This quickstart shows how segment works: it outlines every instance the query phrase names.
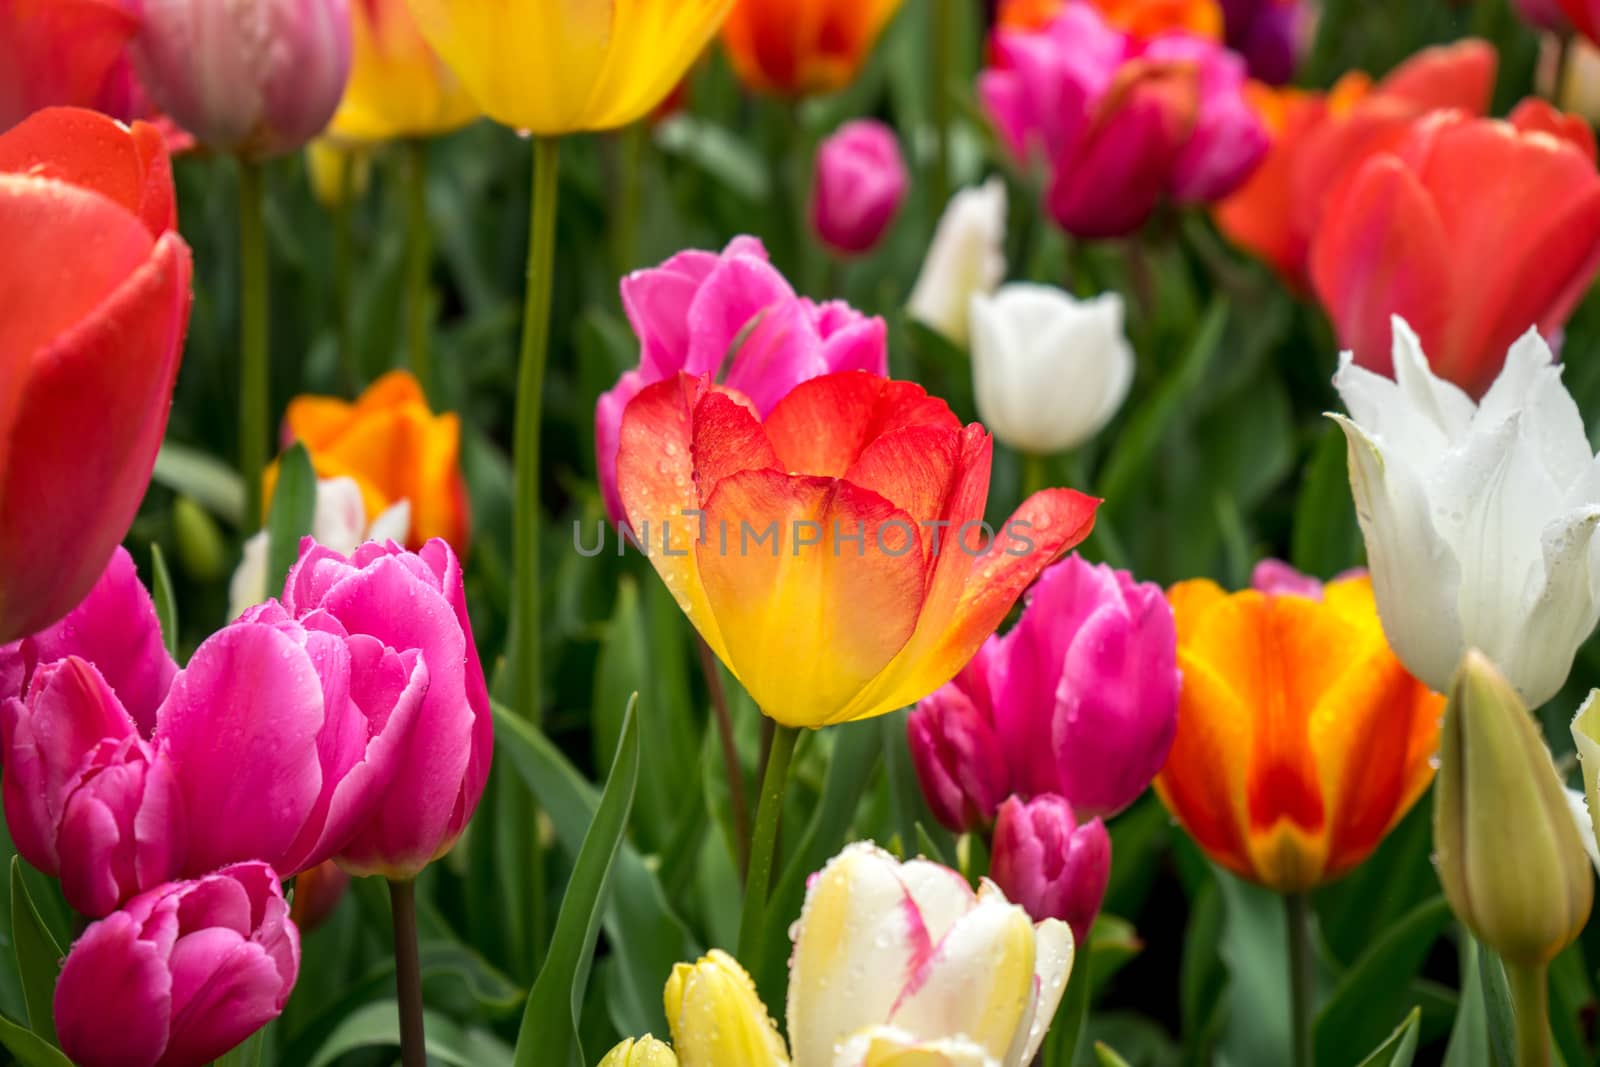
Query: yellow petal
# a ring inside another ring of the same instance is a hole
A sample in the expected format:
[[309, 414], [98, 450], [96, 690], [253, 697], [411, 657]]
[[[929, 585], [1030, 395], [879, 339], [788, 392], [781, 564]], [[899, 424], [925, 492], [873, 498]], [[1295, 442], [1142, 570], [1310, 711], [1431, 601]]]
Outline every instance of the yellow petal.
[[679, 1067], [679, 1061], [671, 1048], [649, 1035], [637, 1040], [626, 1039], [613, 1048], [599, 1063], [597, 1067]]
[[788, 1067], [787, 1050], [749, 976], [733, 958], [720, 950], [713, 950], [695, 964], [678, 964], [668, 982], [664, 994], [664, 1003], [678, 1056], [684, 1067]]

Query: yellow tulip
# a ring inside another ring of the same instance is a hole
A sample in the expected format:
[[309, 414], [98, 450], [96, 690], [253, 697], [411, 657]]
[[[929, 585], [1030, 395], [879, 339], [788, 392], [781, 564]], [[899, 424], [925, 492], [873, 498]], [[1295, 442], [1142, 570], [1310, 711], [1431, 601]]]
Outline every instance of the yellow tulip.
[[322, 206], [330, 210], [357, 201], [364, 197], [370, 184], [371, 168], [370, 154], [364, 149], [344, 147], [325, 137], [312, 141], [306, 148], [307, 172], [313, 195]]
[[329, 136], [342, 141], [370, 142], [444, 134], [469, 123], [480, 113], [460, 81], [427, 44], [403, 0], [352, 0], [351, 5], [352, 67], [343, 98], [327, 132]]
[[713, 950], [694, 964], [678, 963], [664, 990], [664, 1004], [677, 1053], [683, 1067], [789, 1067], [786, 1047], [749, 977], [737, 961], [721, 950]]
[[599, 1063], [597, 1067], [679, 1067], [679, 1061], [670, 1047], [649, 1035], [637, 1040], [626, 1039], [613, 1048]]
[[734, 0], [410, 0], [411, 9], [425, 38], [459, 77], [482, 111], [500, 123], [545, 137], [622, 127], [646, 115], [670, 93], [719, 28]]

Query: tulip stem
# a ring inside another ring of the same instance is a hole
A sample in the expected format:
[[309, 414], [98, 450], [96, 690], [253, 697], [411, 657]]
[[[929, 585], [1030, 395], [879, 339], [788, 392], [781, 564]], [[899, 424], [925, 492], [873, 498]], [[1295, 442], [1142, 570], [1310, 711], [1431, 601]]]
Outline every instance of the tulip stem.
[[777, 838], [791, 762], [800, 732], [797, 728], [776, 723], [767, 760], [750, 848], [750, 855], [740, 927], [737, 956], [752, 974], [761, 974], [760, 950]]
[[935, 220], [941, 215], [950, 194], [951, 87], [953, 78], [955, 28], [953, 24], [957, 8], [954, 0], [935, 0], [930, 16], [932, 21], [932, 54], [931, 71], [933, 80], [931, 103], [936, 148], [932, 171], [931, 211]]
[[750, 820], [746, 788], [725, 691], [714, 654], [704, 640], [696, 634], [695, 641], [715, 717], [727, 775], [734, 835], [738, 852], [739, 870], [743, 872], [748, 871], [750, 843]]
[[1034, 453], [1025, 453], [1021, 455], [1022, 473], [1021, 498], [1025, 500], [1048, 486], [1050, 478], [1048, 470], [1048, 458]]
[[418, 137], [405, 142], [407, 222], [407, 288], [408, 356], [410, 369], [420, 383], [425, 394], [432, 397], [434, 389], [431, 343], [431, 296], [429, 288], [432, 253], [432, 234], [427, 203], [428, 144]]
[[245, 486], [245, 531], [259, 530], [262, 520], [262, 476], [267, 462], [270, 416], [269, 332], [270, 320], [267, 254], [264, 219], [265, 176], [261, 165], [241, 160], [239, 170], [240, 277], [241, 303], [239, 462]]
[[1312, 1039], [1312, 1020], [1314, 1008], [1314, 987], [1315, 977], [1311, 927], [1313, 912], [1308, 893], [1289, 893], [1285, 898], [1291, 1002], [1291, 1025], [1293, 1045], [1293, 1062], [1296, 1067], [1312, 1067], [1314, 1059]]
[[1505, 961], [1505, 969], [1514, 1012], [1517, 1050], [1516, 1063], [1521, 1067], [1546, 1067], [1551, 1062], [1548, 1017], [1548, 987], [1546, 966], [1525, 967]]
[[414, 880], [389, 880], [389, 886], [392, 912], [401, 1044], [401, 1061], [404, 1067], [427, 1067], [421, 975], [417, 934], [415, 888]]
[[339, 162], [337, 202], [332, 208], [334, 271], [334, 295], [337, 337], [343, 388], [352, 396], [359, 392], [362, 383], [354, 333], [353, 284], [353, 205], [355, 164], [351, 156], [340, 154]]
[[642, 119], [617, 134], [618, 163], [616, 208], [611, 215], [614, 269], [619, 276], [633, 270], [637, 255], [637, 238], [646, 147], [651, 123]]

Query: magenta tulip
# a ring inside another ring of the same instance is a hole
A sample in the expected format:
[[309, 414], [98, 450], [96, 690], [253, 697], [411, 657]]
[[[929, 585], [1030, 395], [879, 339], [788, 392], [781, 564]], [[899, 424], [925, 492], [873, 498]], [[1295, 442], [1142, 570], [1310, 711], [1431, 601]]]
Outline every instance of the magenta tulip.
[[[410, 878], [453, 846], [475, 811], [488, 776], [493, 746], [493, 726], [488, 694], [467, 611], [460, 562], [446, 542], [434, 538], [417, 554], [393, 544], [368, 543], [347, 558], [305, 539], [300, 560], [290, 572], [284, 592], [284, 606], [309, 629], [348, 633], [355, 662], [374, 662], [379, 654], [426, 667], [426, 690], [417, 709], [414, 728], [398, 742], [397, 771], [378, 792], [376, 804], [337, 854], [341, 865], [354, 874], [379, 874], [394, 879]], [[393, 694], [397, 676], [390, 672], [388, 687], [372, 690], [372, 698]]]
[[275, 872], [264, 863], [252, 862], [229, 867], [194, 881], [166, 883], [133, 899], [121, 909], [92, 924], [74, 944], [60, 972], [54, 999], [54, 1018], [63, 1051], [80, 1067], [199, 1067], [222, 1055], [280, 1014], [297, 979], [301, 943]]
[[879, 244], [903, 205], [911, 182], [895, 132], [882, 122], [866, 119], [849, 122], [821, 143], [817, 152], [811, 203], [811, 218], [817, 235], [823, 244], [841, 257], [867, 253]]
[[37, 869], [60, 877], [65, 898], [80, 914], [105, 916], [127, 898], [177, 875], [182, 859], [182, 803], [170, 759], [139, 736], [138, 728], [102, 675], [85, 660], [72, 656], [36, 668], [24, 697], [0, 701], [0, 733], [5, 763], [0, 783], [7, 823], [19, 854]]
[[1023, 906], [1037, 922], [1051, 917], [1069, 923], [1079, 945], [1086, 939], [1103, 899], [1110, 875], [1111, 842], [1099, 817], [1079, 824], [1069, 801], [1050, 793], [1025, 802], [1013, 795], [1000, 806], [994, 834], [990, 876], [1010, 900]]
[[974, 658], [955, 680], [922, 701], [908, 720], [910, 752], [929, 807], [942, 824], [957, 831], [988, 826], [1001, 803], [1011, 790], [1010, 774], [993, 725], [994, 717], [989, 676], [1000, 647], [992, 641], [985, 643]]
[[615, 386], [600, 397], [596, 407], [596, 453], [600, 483], [608, 515], [614, 523], [625, 520], [617, 485], [616, 467], [623, 411], [641, 390], [682, 372], [712, 376], [746, 395], [764, 417], [796, 384], [828, 373], [858, 369], [882, 376], [887, 373], [887, 328], [882, 319], [864, 316], [842, 303], [817, 304], [797, 296], [785, 278], [768, 261], [766, 249], [753, 237], [738, 237], [721, 254], [686, 250], [656, 268], [633, 272], [620, 283], [623, 306], [640, 343], [640, 366], [623, 374]]

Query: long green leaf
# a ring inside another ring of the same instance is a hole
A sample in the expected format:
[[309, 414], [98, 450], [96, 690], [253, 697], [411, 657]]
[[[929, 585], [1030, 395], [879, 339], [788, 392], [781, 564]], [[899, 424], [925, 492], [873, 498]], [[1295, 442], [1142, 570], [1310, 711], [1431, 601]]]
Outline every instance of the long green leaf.
[[1407, 1006], [1404, 992], [1421, 967], [1431, 949], [1452, 920], [1448, 905], [1442, 896], [1436, 896], [1414, 909], [1380, 938], [1345, 973], [1315, 1022], [1316, 1059], [1324, 1063], [1349, 1063], [1380, 1040]]
[[584, 840], [566, 890], [547, 957], [529, 995], [518, 1036], [514, 1060], [516, 1067], [559, 1067], [584, 1062], [578, 1029], [583, 989], [608, 894], [611, 871], [624, 838], [638, 780], [639, 760], [637, 696], [630, 703], [612, 769], [593, 821]]
[[169, 655], [176, 657], [178, 649], [178, 611], [172, 579], [160, 544], [151, 543], [152, 565], [152, 597], [164, 644]]
[[7, 1017], [0, 1015], [0, 1045], [5, 1047], [22, 1067], [73, 1067], [71, 1061], [48, 1041]]
[[237, 525], [242, 521], [245, 508], [246, 490], [241, 476], [224, 462], [195, 449], [169, 442], [162, 443], [152, 474], [153, 481], [192, 498], [209, 511], [228, 522]]
[[10, 872], [12, 930], [18, 971], [21, 978], [30, 1028], [47, 1042], [55, 1043], [56, 1035], [53, 1019], [53, 997], [63, 952], [46, 927], [32, 901], [23, 879], [20, 858], [13, 855]]
[[1097, 1041], [1094, 1046], [1094, 1051], [1099, 1067], [1131, 1067], [1127, 1060], [1103, 1042]]
[[275, 596], [281, 592], [288, 571], [298, 559], [300, 540], [312, 531], [316, 502], [316, 478], [309, 455], [303, 445], [297, 443], [284, 454], [279, 463], [279, 474], [267, 520], [268, 544], [267, 592]]
[[1411, 1067], [1419, 1040], [1421, 1009], [1414, 1006], [1399, 1027], [1377, 1048], [1360, 1063], [1359, 1067]]
[[[510, 1067], [513, 1061], [512, 1052], [501, 1040], [482, 1030], [464, 1028], [448, 1017], [432, 1012], [425, 1012], [426, 1053], [431, 1060], [454, 1067]], [[397, 1002], [392, 998], [371, 1003], [352, 1012], [328, 1038], [308, 1067], [327, 1067], [348, 1053], [367, 1048], [397, 1048], [400, 1043]]]

